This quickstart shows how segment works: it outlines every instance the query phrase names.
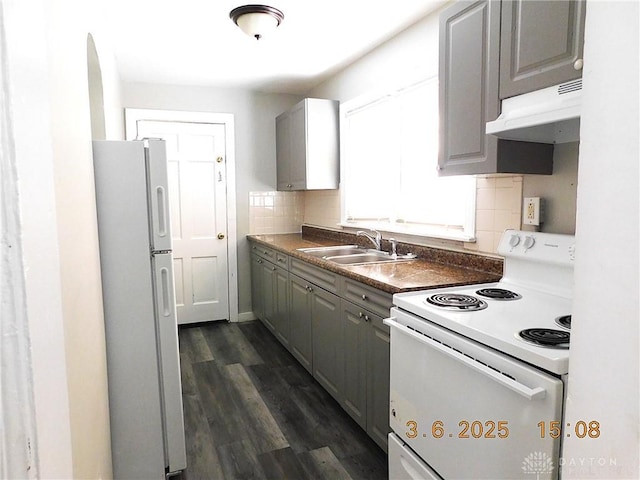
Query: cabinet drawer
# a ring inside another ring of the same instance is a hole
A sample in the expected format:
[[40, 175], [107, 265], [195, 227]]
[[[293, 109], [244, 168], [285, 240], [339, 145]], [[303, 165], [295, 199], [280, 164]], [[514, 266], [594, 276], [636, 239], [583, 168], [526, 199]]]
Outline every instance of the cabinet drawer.
[[290, 272], [302, 277], [307, 281], [312, 283], [332, 293], [338, 293], [338, 280], [340, 277], [333, 273], [318, 267], [309, 264], [295, 258], [290, 258]]
[[368, 286], [356, 281], [344, 278], [342, 297], [385, 318], [389, 316], [389, 311], [392, 305], [392, 295], [390, 294]]
[[276, 257], [277, 253], [274, 249], [258, 244], [253, 243], [251, 249], [251, 251], [261, 257], [273, 263], [276, 263]]
[[276, 252], [276, 262], [278, 266], [287, 270], [289, 269], [289, 256], [279, 252]]

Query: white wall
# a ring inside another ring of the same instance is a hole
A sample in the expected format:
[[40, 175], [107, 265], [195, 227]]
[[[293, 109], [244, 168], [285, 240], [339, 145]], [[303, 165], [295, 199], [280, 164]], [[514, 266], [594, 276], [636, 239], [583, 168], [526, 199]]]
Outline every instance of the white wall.
[[[15, 326], [17, 339], [23, 334], [31, 353], [23, 358], [10, 360], [19, 365], [23, 363], [32, 374], [18, 379], [25, 391], [32, 394], [32, 402], [25, 401], [22, 406], [7, 404], [8, 393], [3, 395], [3, 415], [24, 415], [26, 422], [33, 413], [35, 438], [30, 439], [33, 446], [33, 471], [42, 478], [70, 478], [73, 474], [69, 404], [61, 294], [60, 263], [58, 248], [49, 111], [45, 25], [45, 15], [42, 0], [5, 2], [0, 3], [2, 16], [0, 22], [2, 73], [2, 123], [2, 161], [1, 190], [3, 194], [2, 216], [15, 218], [11, 233], [3, 232], [2, 268], [4, 281], [9, 253], [5, 253], [4, 238], [22, 243], [11, 246], [22, 253], [21, 261], [24, 267], [24, 289], [20, 288], [21, 280], [2, 285], [3, 315], [8, 298], [16, 296]], [[9, 465], [16, 460], [12, 449], [20, 447], [10, 443], [6, 446]], [[15, 370], [4, 358], [0, 368], [5, 372]], [[3, 471], [11, 476], [17, 472], [2, 462]], [[5, 175], [5, 168], [10, 168], [14, 171]], [[9, 318], [2, 318], [2, 323], [9, 323]], [[30, 437], [34, 432], [24, 432]], [[25, 465], [19, 475], [24, 475]], [[16, 438], [12, 442], [24, 440]]]
[[588, 2], [586, 23], [585, 61], [576, 229], [575, 295], [573, 313], [570, 376], [565, 422], [599, 421], [601, 436], [597, 439], [579, 439], [574, 435], [565, 439], [563, 479], [596, 478], [600, 479], [639, 478], [638, 456], [640, 444], [639, 391], [639, 244], [639, 79], [639, 6], [637, 2]]
[[31, 337], [37, 440], [33, 442], [40, 478], [108, 478], [112, 477], [104, 335], [92, 160], [87, 57], [87, 34], [93, 33], [101, 63], [106, 134], [108, 138], [121, 137], [121, 122], [114, 113], [119, 111], [119, 81], [113, 60], [101, 39], [102, 5], [96, 0], [81, 2], [70, 0], [1, 0], [6, 10], [8, 56], [18, 60], [12, 72], [12, 116], [15, 123], [16, 154], [26, 282], [26, 305]]
[[250, 258], [246, 235], [250, 233], [249, 216], [249, 191], [271, 191], [276, 189], [275, 153], [275, 117], [299, 101], [300, 97], [290, 95], [261, 93], [234, 89], [219, 89], [202, 87], [125, 83], [122, 90], [124, 107], [202, 112], [229, 113], [234, 114], [235, 130], [236, 174], [236, 201], [238, 252], [238, 276], [239, 310], [241, 319], [251, 316], [250, 273]]
[[[554, 145], [553, 175], [523, 175], [523, 197], [542, 197], [545, 201], [545, 214], [544, 221], [540, 228], [543, 232], [567, 234], [575, 234], [578, 164], [579, 142]], [[534, 230], [532, 226], [524, 226], [523, 230]]]
[[51, 108], [50, 120], [52, 140], [56, 218], [58, 237], [69, 398], [74, 478], [98, 478], [111, 476], [111, 463], [105, 345], [92, 155], [87, 54], [87, 36], [90, 32], [94, 38], [102, 73], [106, 138], [111, 138], [118, 123], [112, 114], [119, 106], [117, 73], [113, 66], [113, 60], [104, 41], [101, 22], [105, 15], [102, 3], [97, 0], [81, 2], [70, 0], [48, 0], [46, 5], [49, 93]]

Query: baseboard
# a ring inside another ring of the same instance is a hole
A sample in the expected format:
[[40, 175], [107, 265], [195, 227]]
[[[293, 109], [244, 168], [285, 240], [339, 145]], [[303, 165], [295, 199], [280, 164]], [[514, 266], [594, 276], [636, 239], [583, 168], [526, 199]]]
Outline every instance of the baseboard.
[[237, 322], [244, 322], [256, 320], [257, 318], [253, 312], [249, 311], [250, 312], [243, 312], [238, 314], [238, 318]]

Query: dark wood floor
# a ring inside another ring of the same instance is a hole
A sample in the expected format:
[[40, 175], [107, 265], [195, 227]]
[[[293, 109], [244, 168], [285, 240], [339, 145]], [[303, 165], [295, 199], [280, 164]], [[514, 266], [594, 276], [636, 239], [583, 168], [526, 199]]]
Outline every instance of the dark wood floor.
[[386, 455], [297, 362], [259, 321], [241, 323], [215, 322], [179, 330], [188, 468], [182, 475], [182, 480], [209, 479], [289, 479], [293, 480], [384, 479], [388, 477]]

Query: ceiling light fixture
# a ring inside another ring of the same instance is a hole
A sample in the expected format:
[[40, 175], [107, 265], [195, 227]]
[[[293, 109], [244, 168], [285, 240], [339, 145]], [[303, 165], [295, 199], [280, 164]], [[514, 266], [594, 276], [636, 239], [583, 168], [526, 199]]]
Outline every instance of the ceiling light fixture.
[[229, 15], [233, 21], [242, 31], [258, 40], [264, 35], [269, 33], [277, 28], [284, 18], [284, 14], [276, 8], [264, 5], [245, 5], [236, 8], [231, 11]]

